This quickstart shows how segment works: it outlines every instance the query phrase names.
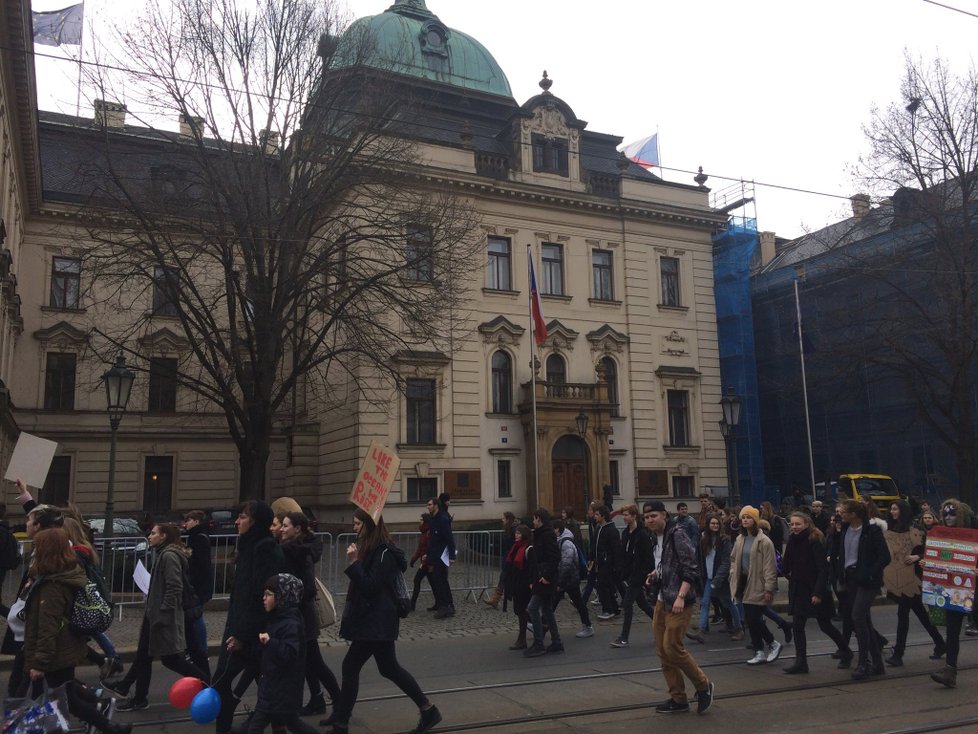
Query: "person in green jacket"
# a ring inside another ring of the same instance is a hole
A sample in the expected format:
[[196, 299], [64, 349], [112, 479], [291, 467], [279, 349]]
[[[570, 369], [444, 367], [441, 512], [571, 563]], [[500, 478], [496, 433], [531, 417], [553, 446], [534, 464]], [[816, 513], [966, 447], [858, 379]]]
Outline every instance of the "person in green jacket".
[[50, 528], [35, 533], [32, 560], [28, 574], [28, 588], [25, 608], [24, 663], [34, 687], [34, 697], [40, 694], [40, 681], [44, 681], [51, 689], [65, 684], [69, 713], [107, 734], [128, 734], [133, 726], [113, 724], [100, 710], [99, 701], [93, 692], [75, 680], [75, 667], [86, 662], [87, 642], [69, 629], [68, 620], [76, 591], [84, 587], [89, 581], [70, 546], [67, 533], [61, 528]]

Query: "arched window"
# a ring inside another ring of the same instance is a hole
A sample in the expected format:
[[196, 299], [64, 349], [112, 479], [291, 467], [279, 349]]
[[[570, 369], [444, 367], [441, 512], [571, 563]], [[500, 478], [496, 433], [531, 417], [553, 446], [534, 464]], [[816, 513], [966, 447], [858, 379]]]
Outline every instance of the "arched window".
[[600, 363], [604, 369], [604, 378], [608, 386], [608, 398], [611, 405], [611, 412], [613, 416], [619, 416], [619, 397], [617, 371], [615, 361], [609, 357], [605, 357], [601, 359]]
[[566, 382], [566, 364], [564, 360], [560, 355], [553, 354], [547, 357], [546, 366], [546, 381], [551, 383], [562, 384]]
[[492, 413], [513, 413], [512, 398], [512, 360], [508, 353], [500, 350], [493, 354], [491, 363], [492, 377]]

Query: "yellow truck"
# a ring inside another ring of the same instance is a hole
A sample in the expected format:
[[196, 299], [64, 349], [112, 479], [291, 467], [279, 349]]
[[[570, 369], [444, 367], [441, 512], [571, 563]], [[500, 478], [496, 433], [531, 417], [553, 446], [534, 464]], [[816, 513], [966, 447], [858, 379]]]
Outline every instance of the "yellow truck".
[[855, 499], [871, 499], [879, 509], [887, 511], [893, 502], [906, 498], [901, 494], [896, 481], [887, 475], [862, 473], [842, 474], [838, 480], [838, 495], [840, 499], [845, 497]]

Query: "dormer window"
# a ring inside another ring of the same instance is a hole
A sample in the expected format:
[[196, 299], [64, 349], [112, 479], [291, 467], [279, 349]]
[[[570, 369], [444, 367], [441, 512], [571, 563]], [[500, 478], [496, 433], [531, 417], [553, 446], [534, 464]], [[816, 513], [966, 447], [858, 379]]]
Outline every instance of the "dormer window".
[[422, 25], [420, 33], [421, 46], [424, 53], [433, 54], [444, 57], [448, 55], [447, 48], [448, 34], [448, 30], [438, 22], [434, 21], [428, 21]]
[[534, 134], [532, 138], [533, 158], [533, 168], [535, 172], [550, 173], [568, 177], [568, 148], [567, 141], [563, 139], [550, 137], [540, 134]]

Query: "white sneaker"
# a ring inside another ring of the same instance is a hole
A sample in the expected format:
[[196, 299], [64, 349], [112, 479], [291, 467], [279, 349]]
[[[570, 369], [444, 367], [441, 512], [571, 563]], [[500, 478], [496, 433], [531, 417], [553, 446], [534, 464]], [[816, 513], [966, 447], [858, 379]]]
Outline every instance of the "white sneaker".
[[776, 661], [780, 655], [782, 650], [782, 644], [776, 641], [771, 644], [766, 657], [766, 662], [770, 663]]
[[594, 598], [596, 599], [593, 599], [589, 602], [591, 606], [598, 606], [602, 603], [601, 602], [599, 598]]
[[760, 650], [755, 653], [754, 657], [747, 661], [747, 665], [754, 665], [763, 664], [768, 662], [768, 657], [766, 651]]
[[593, 627], [585, 625], [581, 625], [580, 630], [576, 633], [575, 637], [580, 638], [588, 638], [594, 635]]

